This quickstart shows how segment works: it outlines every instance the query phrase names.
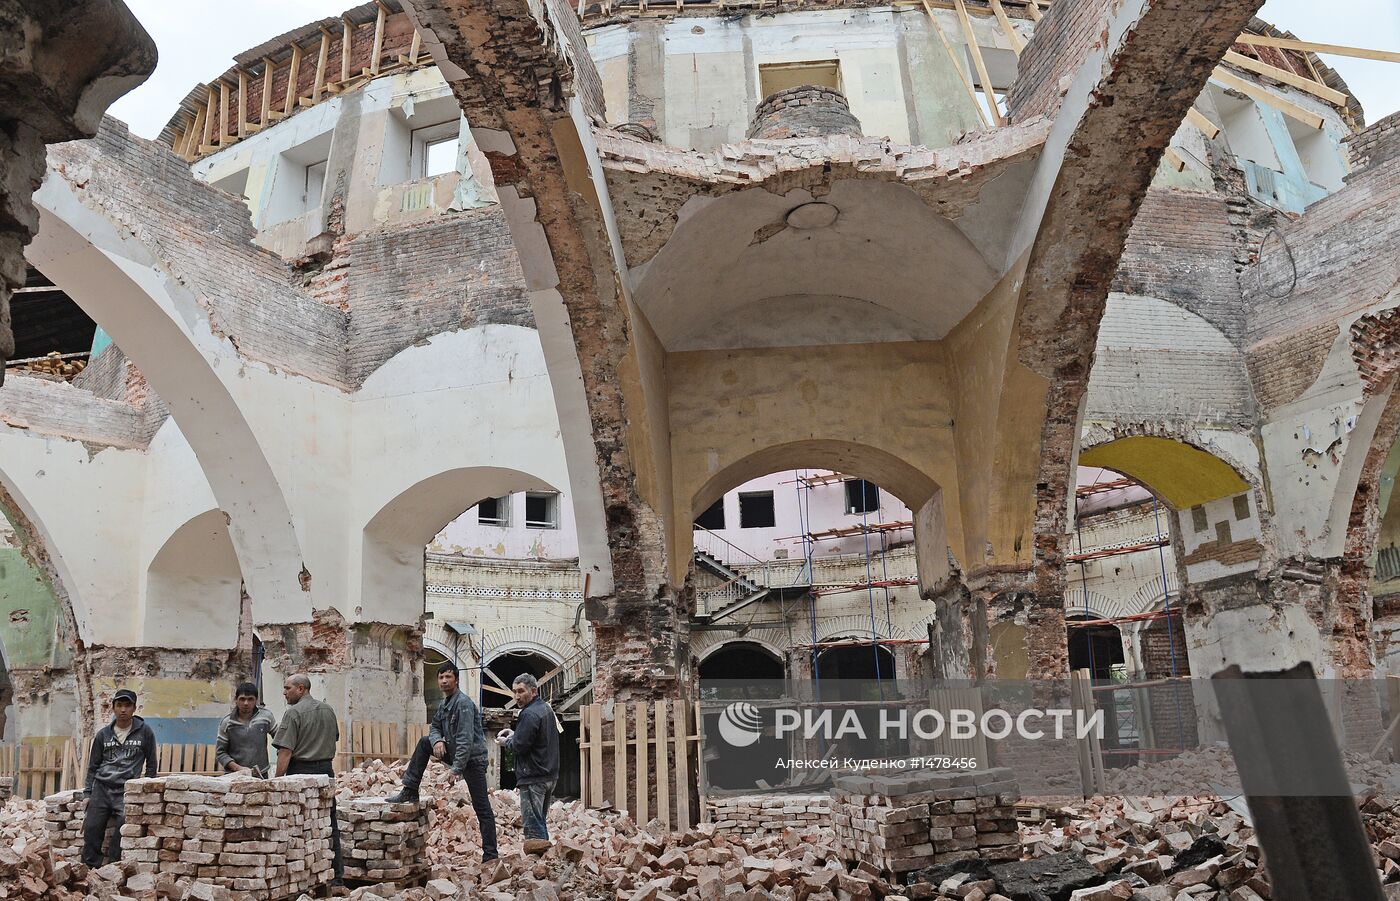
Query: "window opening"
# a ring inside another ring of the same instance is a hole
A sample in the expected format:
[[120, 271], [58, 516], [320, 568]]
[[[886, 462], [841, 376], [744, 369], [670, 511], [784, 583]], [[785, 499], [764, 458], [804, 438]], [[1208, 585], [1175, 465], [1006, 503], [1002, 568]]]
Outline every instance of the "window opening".
[[770, 528], [776, 525], [775, 515], [774, 496], [773, 491], [739, 493], [740, 519], [740, 528]]
[[836, 59], [798, 62], [759, 64], [760, 98], [765, 98], [779, 91], [805, 85], [816, 85], [831, 88], [838, 91], [842, 91], [839, 63]]
[[309, 211], [319, 205], [323, 192], [327, 171], [328, 159], [307, 166], [305, 172], [303, 203], [305, 209]]
[[725, 519], [723, 497], [721, 497], [694, 520], [694, 526], [708, 530], [715, 531], [725, 529]]
[[851, 514], [863, 514], [877, 511], [880, 506], [879, 488], [875, 484], [862, 479], [849, 480], [844, 483], [846, 495], [846, 513]]
[[526, 527], [530, 529], [555, 529], [559, 528], [558, 517], [558, 493], [527, 492], [525, 502], [525, 511]]
[[478, 512], [478, 523], [484, 525], [507, 527], [509, 523], [509, 496], [482, 499], [477, 506]]

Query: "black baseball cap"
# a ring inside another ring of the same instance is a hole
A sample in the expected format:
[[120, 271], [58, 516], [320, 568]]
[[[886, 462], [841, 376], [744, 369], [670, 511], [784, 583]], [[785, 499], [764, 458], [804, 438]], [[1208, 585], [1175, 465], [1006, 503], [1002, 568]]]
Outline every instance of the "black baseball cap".
[[135, 704], [137, 701], [137, 696], [135, 692], [129, 689], [120, 689], [115, 694], [113, 698], [113, 702], [125, 700]]

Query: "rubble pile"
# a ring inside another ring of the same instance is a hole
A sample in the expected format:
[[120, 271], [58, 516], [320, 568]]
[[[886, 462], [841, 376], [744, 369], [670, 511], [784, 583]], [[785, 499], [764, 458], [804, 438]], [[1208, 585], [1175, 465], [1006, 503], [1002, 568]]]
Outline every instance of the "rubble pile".
[[877, 872], [898, 875], [934, 864], [975, 858], [1005, 860], [1021, 856], [1014, 806], [1021, 796], [1009, 768], [995, 768], [979, 772], [904, 772], [894, 775], [853, 775], [837, 777], [834, 784], [832, 820], [837, 838], [847, 861], [870, 863]]
[[[1106, 771], [1106, 794], [1136, 797], [1158, 797], [1166, 795], [1190, 794], [1207, 790], [1233, 794], [1238, 792], [1239, 779], [1232, 755], [1227, 747], [1213, 746], [1202, 750], [1187, 752], [1167, 759]], [[1343, 755], [1348, 778], [1353, 785], [1373, 793], [1400, 794], [1400, 766], [1348, 751]]]
[[377, 882], [417, 880], [427, 875], [430, 866], [425, 854], [434, 806], [434, 798], [424, 796], [419, 802], [391, 803], [381, 797], [343, 799], [337, 802], [337, 815], [341, 839], [345, 879]]
[[709, 798], [710, 818], [719, 833], [736, 833], [742, 835], [753, 835], [760, 832], [779, 832], [786, 828], [802, 828], [831, 823], [831, 799], [827, 794], [776, 795], [769, 794]]
[[83, 843], [83, 824], [88, 802], [79, 790], [68, 790], [44, 798], [44, 805], [49, 843], [56, 857], [75, 860], [79, 858]]
[[278, 899], [309, 890], [330, 880], [332, 865], [330, 834], [331, 779], [324, 776], [289, 776], [272, 779], [175, 775], [128, 781], [126, 791], [126, 823], [121, 829], [124, 864], [150, 864], [155, 876], [192, 877], [235, 890], [246, 891], [261, 899]]

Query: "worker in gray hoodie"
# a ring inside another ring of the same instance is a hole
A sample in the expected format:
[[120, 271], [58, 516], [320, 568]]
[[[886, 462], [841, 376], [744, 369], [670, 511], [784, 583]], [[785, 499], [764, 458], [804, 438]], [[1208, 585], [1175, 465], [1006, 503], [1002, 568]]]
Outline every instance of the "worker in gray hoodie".
[[216, 764], [223, 771], [254, 775], [264, 779], [270, 774], [269, 740], [276, 732], [278, 723], [274, 715], [259, 703], [257, 686], [251, 682], [243, 682], [235, 688], [235, 708], [219, 722], [215, 746]]
[[[82, 862], [92, 868], [120, 860], [120, 828], [124, 821], [124, 788], [128, 780], [140, 776], [143, 766], [148, 779], [157, 774], [157, 745], [154, 733], [141, 717], [135, 715], [137, 695], [129, 689], [119, 689], [113, 697], [114, 720], [94, 736], [89, 756], [85, 787], [88, 803], [85, 817]], [[103, 838], [114, 824], [112, 835], [103, 858]]]

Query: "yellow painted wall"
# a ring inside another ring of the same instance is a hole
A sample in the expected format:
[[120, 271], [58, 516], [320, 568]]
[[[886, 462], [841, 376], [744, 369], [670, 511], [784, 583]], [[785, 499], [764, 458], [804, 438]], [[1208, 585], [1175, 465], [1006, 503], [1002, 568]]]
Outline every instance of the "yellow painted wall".
[[1084, 451], [1080, 457], [1080, 466], [1101, 466], [1126, 475], [1142, 483], [1175, 509], [1184, 510], [1210, 501], [1235, 495], [1248, 490], [1250, 486], [1232, 467], [1211, 454], [1181, 442], [1158, 437], [1134, 436], [1105, 443]]

